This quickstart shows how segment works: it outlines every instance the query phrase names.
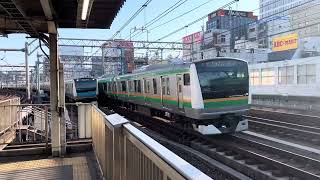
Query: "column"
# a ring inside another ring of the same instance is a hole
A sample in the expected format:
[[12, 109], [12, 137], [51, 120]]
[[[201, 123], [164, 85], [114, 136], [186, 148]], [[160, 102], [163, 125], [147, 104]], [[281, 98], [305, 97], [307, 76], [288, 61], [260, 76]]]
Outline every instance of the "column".
[[61, 155], [65, 155], [66, 153], [66, 124], [65, 113], [67, 113], [65, 110], [65, 92], [64, 75], [64, 71], [63, 64], [59, 62], [59, 104], [61, 113], [60, 114], [60, 133], [61, 151]]
[[60, 120], [58, 111], [59, 91], [58, 67], [57, 43], [57, 34], [51, 34], [50, 32], [49, 37], [50, 61], [50, 97], [51, 119], [51, 128], [52, 150], [52, 156], [57, 157], [61, 155], [60, 131]]

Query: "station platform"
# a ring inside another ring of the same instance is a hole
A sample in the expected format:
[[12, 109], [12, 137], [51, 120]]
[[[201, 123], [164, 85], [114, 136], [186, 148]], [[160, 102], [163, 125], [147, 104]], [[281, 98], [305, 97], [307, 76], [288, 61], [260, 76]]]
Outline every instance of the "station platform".
[[0, 179], [13, 179], [17, 180], [22, 179], [39, 179], [43, 180], [48, 179], [86, 180], [95, 180], [104, 179], [99, 171], [99, 167], [96, 161], [93, 151], [89, 151], [91, 152], [70, 154], [62, 158], [56, 158], [36, 156], [26, 156], [15, 158], [2, 158], [0, 165]]

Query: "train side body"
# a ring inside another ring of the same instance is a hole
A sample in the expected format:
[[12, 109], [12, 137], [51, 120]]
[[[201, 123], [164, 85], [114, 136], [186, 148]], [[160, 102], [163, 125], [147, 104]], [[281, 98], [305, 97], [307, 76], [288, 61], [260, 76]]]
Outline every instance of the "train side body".
[[118, 101], [136, 105], [137, 111], [150, 115], [160, 112], [170, 113], [170, 115], [183, 119], [192, 123], [195, 129], [204, 134], [215, 134], [226, 133], [244, 130], [248, 128], [246, 120], [241, 119], [241, 115], [246, 114], [248, 110], [248, 72], [247, 63], [238, 59], [224, 58], [217, 58], [212, 60], [159, 67], [132, 74], [125, 75], [112, 78], [99, 80], [99, 92], [104, 94], [106, 98], [114, 99]]
[[93, 78], [77, 78], [79, 79], [74, 79], [66, 82], [65, 85], [65, 92], [66, 96], [74, 101], [79, 102], [87, 102], [96, 101], [97, 99], [98, 90], [97, 85], [97, 80]]

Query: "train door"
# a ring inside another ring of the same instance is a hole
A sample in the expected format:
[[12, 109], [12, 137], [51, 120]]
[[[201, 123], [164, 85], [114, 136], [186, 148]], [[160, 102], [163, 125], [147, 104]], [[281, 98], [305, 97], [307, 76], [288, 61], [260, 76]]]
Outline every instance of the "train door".
[[178, 103], [178, 107], [182, 109], [183, 107], [183, 76], [180, 74], [178, 74], [176, 78], [177, 78], [177, 91]]
[[161, 76], [160, 78], [161, 92], [161, 103], [163, 107], [164, 105], [164, 95], [166, 94], [165, 89], [166, 91], [166, 87], [165, 84], [166, 86], [165, 77]]

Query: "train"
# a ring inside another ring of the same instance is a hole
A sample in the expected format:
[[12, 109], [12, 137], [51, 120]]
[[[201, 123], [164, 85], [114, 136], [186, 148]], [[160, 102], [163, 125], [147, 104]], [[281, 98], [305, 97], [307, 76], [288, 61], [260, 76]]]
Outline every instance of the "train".
[[88, 102], [97, 101], [98, 90], [97, 85], [97, 79], [93, 78], [79, 78], [75, 79], [69, 80], [65, 82], [65, 95], [68, 99], [69, 101], [80, 102]]
[[248, 65], [246, 61], [235, 58], [220, 57], [211, 59], [187, 63], [163, 65], [150, 65], [131, 74], [115, 76], [98, 79], [99, 103], [113, 103], [113, 105], [120, 105], [148, 116], [154, 116], [165, 117], [186, 127], [192, 128], [202, 134], [206, 135], [232, 133], [243, 131], [248, 129], [248, 121], [242, 116], [248, 113], [249, 107], [248, 102], [249, 84]]

